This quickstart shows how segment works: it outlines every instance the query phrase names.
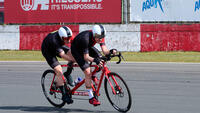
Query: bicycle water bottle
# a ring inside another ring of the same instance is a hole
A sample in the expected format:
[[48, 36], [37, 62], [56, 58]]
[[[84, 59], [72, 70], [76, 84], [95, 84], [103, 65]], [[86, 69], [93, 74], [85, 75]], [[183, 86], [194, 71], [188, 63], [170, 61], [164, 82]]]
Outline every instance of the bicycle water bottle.
[[79, 78], [75, 79], [74, 84], [75, 82], [75, 85], [79, 84], [82, 80], [82, 78], [81, 77], [77, 77]]

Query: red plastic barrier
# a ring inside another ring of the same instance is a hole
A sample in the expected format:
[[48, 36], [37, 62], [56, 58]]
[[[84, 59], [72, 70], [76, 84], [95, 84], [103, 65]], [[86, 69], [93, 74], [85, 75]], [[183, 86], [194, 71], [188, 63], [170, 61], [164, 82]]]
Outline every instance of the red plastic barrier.
[[141, 50], [142, 52], [149, 51], [200, 51], [200, 24], [183, 25], [173, 24], [141, 24]]
[[[43, 40], [47, 35], [49, 33], [59, 29], [60, 25], [44, 26], [40, 25], [42, 26], [37, 25], [39, 26], [20, 26], [20, 50], [40, 50], [41, 48], [41, 44]], [[72, 29], [74, 37], [75, 36], [79, 33], [79, 25], [66, 25]]]

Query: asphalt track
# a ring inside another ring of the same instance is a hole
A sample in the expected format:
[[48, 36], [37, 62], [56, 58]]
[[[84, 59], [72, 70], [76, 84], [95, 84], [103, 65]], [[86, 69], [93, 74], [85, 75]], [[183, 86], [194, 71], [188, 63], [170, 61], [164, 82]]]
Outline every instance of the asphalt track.
[[[131, 108], [130, 113], [200, 113], [200, 64], [186, 63], [124, 63], [117, 65], [113, 63], [109, 63], [108, 65], [112, 71], [119, 73], [127, 82], [132, 94], [133, 103]], [[103, 87], [101, 90], [101, 95], [100, 100], [102, 106], [94, 107], [89, 104], [87, 100], [75, 100], [74, 104], [70, 105], [65, 105], [62, 109], [55, 108], [47, 101], [43, 94], [40, 82], [42, 73], [47, 69], [49, 69], [48, 65], [44, 62], [0, 62], [0, 113], [102, 113], [115, 113], [116, 111], [110, 104], [107, 99], [104, 92]], [[84, 75], [78, 69], [73, 72], [73, 76]]]

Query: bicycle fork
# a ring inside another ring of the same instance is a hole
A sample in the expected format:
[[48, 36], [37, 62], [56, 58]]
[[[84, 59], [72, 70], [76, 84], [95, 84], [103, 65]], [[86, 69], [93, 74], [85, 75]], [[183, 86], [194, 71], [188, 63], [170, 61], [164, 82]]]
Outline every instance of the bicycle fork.
[[[116, 80], [114, 76], [113, 75], [109, 75], [110, 71], [105, 74], [109, 84], [110, 84], [113, 94], [116, 95], [117, 94], [116, 90], [122, 91], [121, 90], [121, 89]], [[114, 83], [112, 85], [111, 79], [114, 81]], [[111, 78], [110, 80], [109, 76], [111, 76]], [[115, 85], [117, 86], [112, 86]]]

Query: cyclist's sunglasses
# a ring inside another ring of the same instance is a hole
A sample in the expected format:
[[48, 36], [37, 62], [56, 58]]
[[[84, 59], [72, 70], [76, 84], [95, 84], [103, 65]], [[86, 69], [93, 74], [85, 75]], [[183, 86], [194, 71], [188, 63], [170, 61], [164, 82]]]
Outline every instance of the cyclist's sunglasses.
[[67, 37], [62, 37], [63, 40], [69, 40], [71, 36]]
[[105, 35], [101, 35], [95, 34], [95, 38], [97, 38], [101, 39], [105, 37]]

